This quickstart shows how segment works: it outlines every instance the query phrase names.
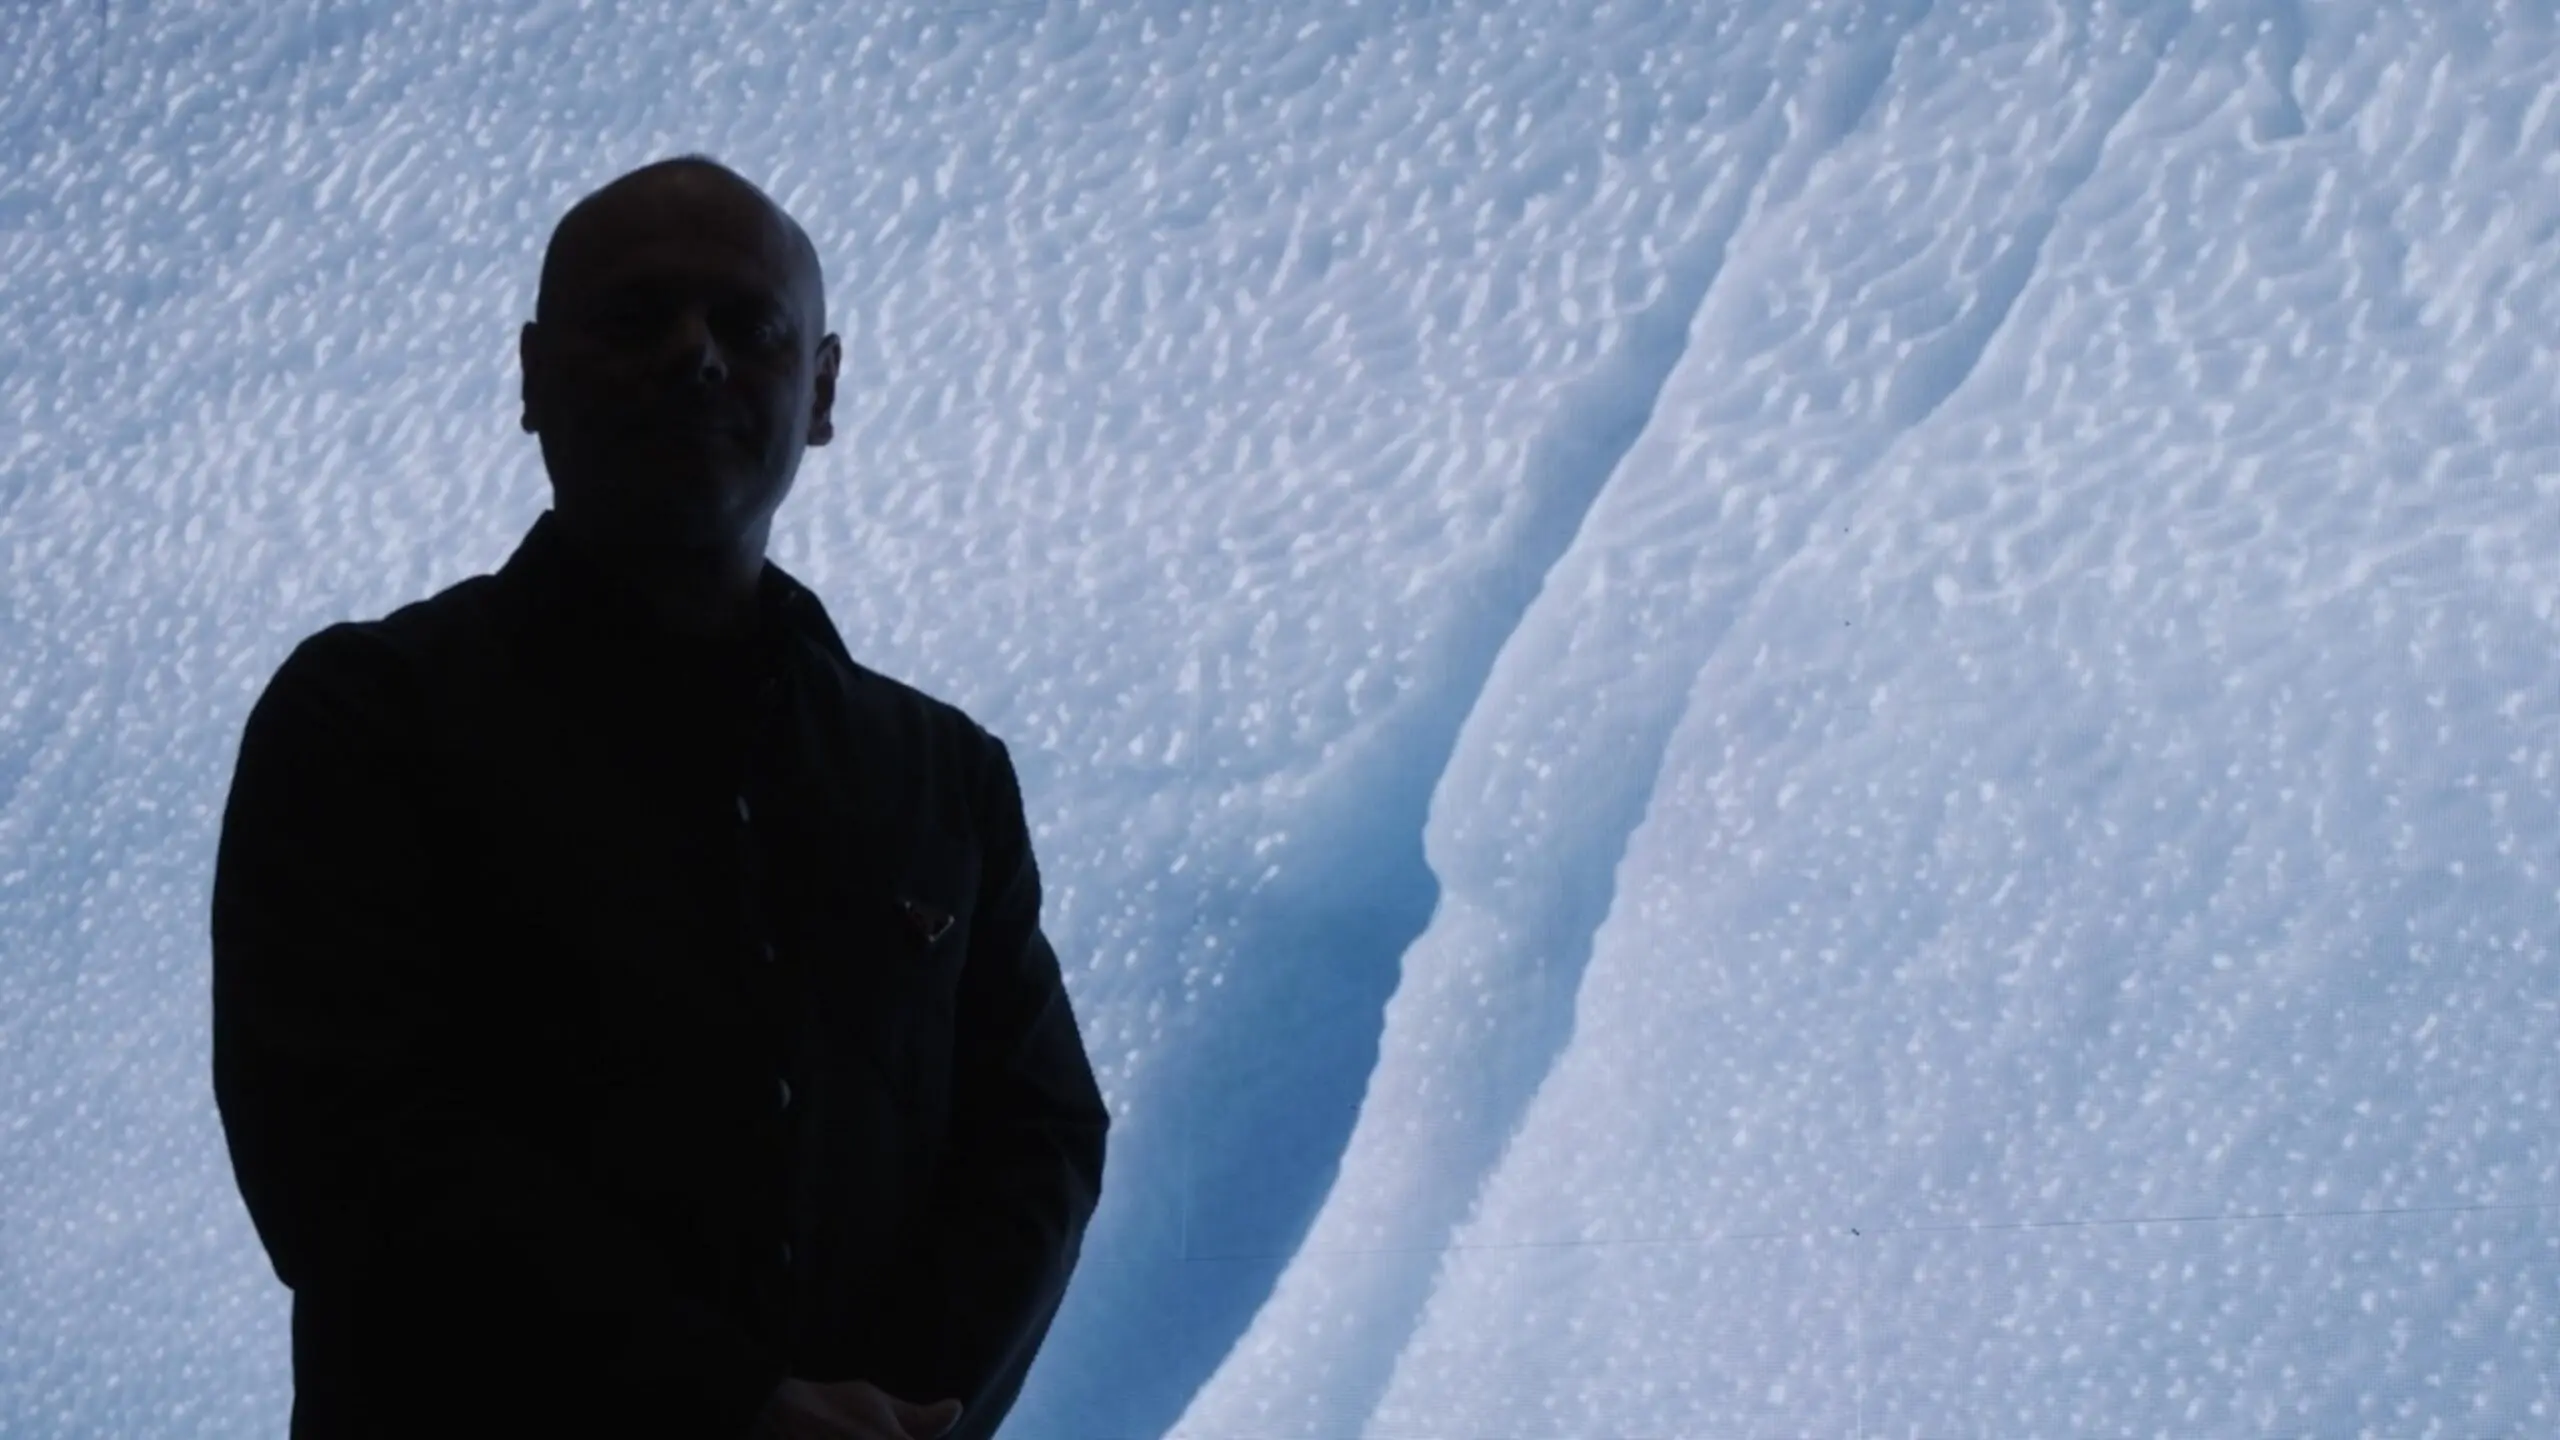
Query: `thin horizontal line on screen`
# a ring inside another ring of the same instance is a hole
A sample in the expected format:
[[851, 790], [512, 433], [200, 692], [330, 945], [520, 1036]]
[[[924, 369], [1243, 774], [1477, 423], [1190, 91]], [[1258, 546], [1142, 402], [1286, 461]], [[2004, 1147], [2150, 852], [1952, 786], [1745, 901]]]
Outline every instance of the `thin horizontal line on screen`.
[[[1579, 1433], [1560, 1434], [1461, 1432], [1401, 1432], [1372, 1429], [1338, 1434], [1295, 1432], [1260, 1434], [1232, 1432], [1172, 1431], [1157, 1437], [1082, 1435], [1075, 1440], [1767, 1440], [1833, 1432], [1795, 1430], [1681, 1431], [1665, 1436], [1636, 1436]], [[2226, 1440], [2318, 1440], [2319, 1431], [2268, 1432], [2229, 1436]], [[2138, 1440], [2163, 1432], [2074, 1432], [2075, 1440]], [[1983, 1430], [1939, 1435], [1938, 1431], [1910, 1432], [1908, 1440], [1980, 1440]], [[2457, 1436], [2476, 1433], [2456, 1431]]]
[[[1287, 1252], [1218, 1252], [1180, 1255], [1183, 1261], [1245, 1261], [1312, 1257], [1546, 1249], [1699, 1247], [1736, 1241], [1821, 1237], [1867, 1239], [1895, 1235], [2305, 1220], [2330, 1220], [2424, 1215], [2560, 1211], [2560, 1202], [2540, 1202], [2325, 1210], [2259, 1211], [1893, 1226], [1871, 1225], [1824, 1227], [1818, 1230], [1774, 1230], [1734, 1231], [1701, 1238], [1564, 1240], [1382, 1247], [1313, 1247]], [[1113, 1263], [1108, 1257], [1096, 1256], [1098, 1263]]]
[[[1798, 1430], [1680, 1430], [1669, 1435], [1592, 1435], [1588, 1432], [1574, 1432], [1570, 1435], [1522, 1435], [1519, 1431], [1487, 1436], [1484, 1432], [1404, 1432], [1400, 1430], [1356, 1430], [1335, 1435], [1308, 1435], [1304, 1432], [1285, 1432], [1281, 1435], [1238, 1435], [1230, 1430], [1176, 1430], [1167, 1435], [1078, 1435], [1074, 1440], [1766, 1440], [1803, 1434]], [[2297, 1435], [2241, 1435], [2234, 1440], [2315, 1440], [2307, 1431]], [[1915, 1435], [1911, 1440], [1939, 1440], [1935, 1435]], [[1974, 1435], [1962, 1435], [1952, 1440], [1974, 1440]], [[2113, 1440], [2103, 1435], [2091, 1440]], [[2141, 1440], [2128, 1434], [2125, 1440]]]

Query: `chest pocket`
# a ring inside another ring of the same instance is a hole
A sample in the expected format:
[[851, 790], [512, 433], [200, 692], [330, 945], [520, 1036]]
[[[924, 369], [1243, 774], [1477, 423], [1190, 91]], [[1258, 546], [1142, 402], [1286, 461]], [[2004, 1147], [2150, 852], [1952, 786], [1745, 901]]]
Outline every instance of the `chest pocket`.
[[947, 1018], [952, 1012], [969, 943], [979, 877], [979, 856], [965, 837], [935, 828], [911, 833], [886, 867], [893, 879], [873, 918], [882, 933], [879, 951], [891, 973], [886, 978], [892, 990], [903, 1002], [928, 1006]]
[[889, 883], [869, 896], [862, 922], [886, 1030], [882, 1049], [897, 1090], [908, 1100], [908, 1123], [924, 1136], [938, 1136], [947, 1116], [952, 1090], [960, 989], [969, 948], [979, 873], [979, 856], [965, 836], [930, 828], [913, 832], [888, 846], [883, 868]]

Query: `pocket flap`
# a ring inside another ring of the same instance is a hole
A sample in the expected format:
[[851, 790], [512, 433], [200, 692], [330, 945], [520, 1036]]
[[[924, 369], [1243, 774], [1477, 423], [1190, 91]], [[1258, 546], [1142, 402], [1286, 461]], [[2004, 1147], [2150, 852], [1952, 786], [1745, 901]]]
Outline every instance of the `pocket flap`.
[[935, 830], [914, 835], [892, 896], [901, 926], [919, 948], [929, 953], [943, 948], [957, 931], [976, 884], [976, 854], [961, 838]]
[[899, 909], [911, 932], [927, 947], [938, 945], [949, 933], [955, 917], [951, 911], [915, 896], [902, 894], [898, 900]]

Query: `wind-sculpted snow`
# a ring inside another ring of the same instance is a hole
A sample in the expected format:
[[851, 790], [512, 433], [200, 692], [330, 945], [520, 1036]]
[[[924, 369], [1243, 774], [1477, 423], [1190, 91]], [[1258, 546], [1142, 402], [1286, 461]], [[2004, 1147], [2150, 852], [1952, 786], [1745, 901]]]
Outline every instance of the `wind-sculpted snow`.
[[576, 194], [646, 158], [702, 148], [768, 184], [817, 236], [847, 357], [835, 446], [812, 454], [776, 539], [867, 661], [968, 705], [1022, 760], [1068, 982], [1120, 1126], [1087, 1256], [1009, 1435], [2510, 1434], [2548, 1428], [2560, 1359], [2553, 915], [2560, 497], [2560, 45], [2547, 6], [1859, 4], [978, 4], [871, 6], [22, 7], [0, 21], [0, 258], [0, 529], [11, 654], [0, 807], [0, 1432], [277, 1434], [288, 1394], [283, 1303], [232, 1192], [206, 1087], [204, 889], [239, 720], [295, 637], [497, 564], [546, 499], [511, 368], [546, 227]]
[[[2301, 56], [2305, 133], [2260, 144], [2245, 28], [2160, 18], [2077, 34], [1940, 13], [1907, 40], [1885, 96], [1800, 199], [1745, 226], [1653, 416], [1495, 669], [1435, 799], [1429, 856], [1446, 889], [1393, 1005], [1367, 1107], [1304, 1255], [1183, 1427], [1190, 1433], [2408, 1434], [2529, 1429], [2550, 1409], [2560, 1340], [2552, 1044], [2560, 987], [2546, 918], [2554, 858], [2548, 547], [2554, 460], [2554, 51], [2538, 31], [2473, 50], [2405, 21], [2329, 37]], [[1488, 1137], [1456, 1106], [1527, 1083], [1524, 1114]], [[1374, 1408], [1342, 1410], [1313, 1375], [1385, 1373]]]

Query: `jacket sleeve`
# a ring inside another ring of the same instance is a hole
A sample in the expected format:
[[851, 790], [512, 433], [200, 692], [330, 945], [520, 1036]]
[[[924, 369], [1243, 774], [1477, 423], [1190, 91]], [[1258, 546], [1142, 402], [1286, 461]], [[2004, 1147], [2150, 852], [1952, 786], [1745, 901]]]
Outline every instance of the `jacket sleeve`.
[[1014, 770], [1000, 741], [994, 746], [977, 805], [983, 843], [981, 885], [956, 1009], [949, 1146], [928, 1213], [935, 1217], [916, 1298], [929, 1320], [914, 1337], [918, 1403], [958, 1397], [966, 1410], [948, 1440], [987, 1440], [1010, 1411], [1063, 1298], [1087, 1224], [1099, 1200], [1109, 1119], [1075, 1021], [1056, 956], [1038, 925], [1040, 887]]
[[241, 1194], [280, 1280], [401, 1326], [396, 1354], [417, 1358], [421, 1388], [468, 1384], [470, 1375], [551, 1374], [605, 1411], [625, 1396], [644, 1401], [666, 1434], [740, 1437], [785, 1369], [716, 1312], [677, 1295], [656, 1271], [649, 1239], [588, 1193], [535, 1122], [487, 1022], [504, 1000], [465, 990], [453, 946], [439, 929], [422, 697], [390, 643], [354, 626], [334, 626], [305, 641], [279, 670], [247, 720], [222, 828], [212, 902], [213, 1089]]

